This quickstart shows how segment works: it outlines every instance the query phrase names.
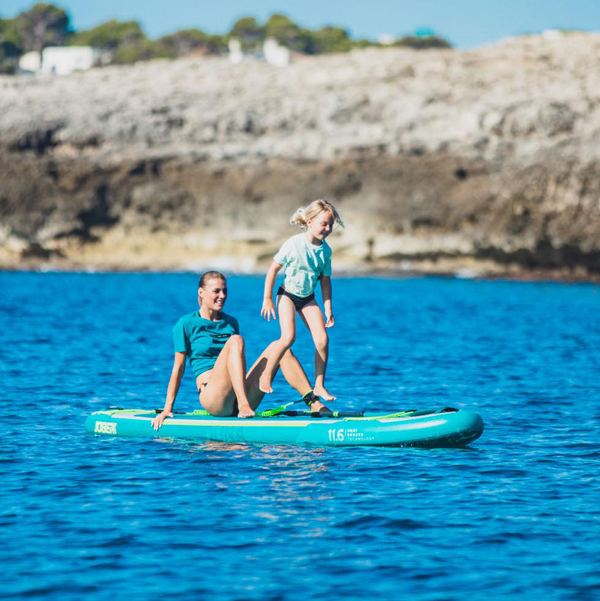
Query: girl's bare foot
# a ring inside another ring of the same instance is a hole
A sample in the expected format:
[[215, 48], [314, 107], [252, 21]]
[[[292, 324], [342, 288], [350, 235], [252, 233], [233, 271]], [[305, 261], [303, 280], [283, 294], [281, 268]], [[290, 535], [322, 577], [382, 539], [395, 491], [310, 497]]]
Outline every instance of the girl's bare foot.
[[320, 411], [330, 412], [330, 411], [322, 402], [318, 401], [315, 401], [311, 403], [310, 407], [310, 411], [313, 412], [322, 412]]
[[273, 393], [273, 390], [271, 384], [271, 379], [268, 375], [263, 373], [260, 378], [259, 381], [259, 389], [264, 393]]
[[317, 396], [326, 401], [332, 401], [336, 400], [336, 397], [332, 395], [323, 387], [315, 387], [313, 391], [314, 395]]
[[328, 412], [330, 411], [320, 400], [314, 393], [314, 391], [310, 391], [310, 392], [304, 395], [303, 399], [307, 404], [311, 412], [322, 412], [320, 411]]

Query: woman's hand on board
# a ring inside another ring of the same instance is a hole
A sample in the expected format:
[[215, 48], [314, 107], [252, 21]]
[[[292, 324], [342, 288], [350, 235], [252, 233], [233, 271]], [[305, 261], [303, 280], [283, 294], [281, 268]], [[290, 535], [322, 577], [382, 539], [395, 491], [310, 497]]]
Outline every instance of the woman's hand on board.
[[171, 412], [163, 411], [157, 415], [152, 421], [152, 427], [157, 431], [158, 431], [167, 417], [173, 417], [173, 413]]
[[270, 321], [271, 317], [275, 320], [277, 319], [276, 314], [275, 306], [272, 299], [264, 299], [261, 311], [261, 316]]

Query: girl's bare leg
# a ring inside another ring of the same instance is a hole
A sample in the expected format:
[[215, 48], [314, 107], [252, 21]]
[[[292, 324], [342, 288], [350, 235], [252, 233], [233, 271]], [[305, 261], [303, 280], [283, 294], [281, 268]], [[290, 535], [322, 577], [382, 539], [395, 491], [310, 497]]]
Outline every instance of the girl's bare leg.
[[[281, 360], [280, 365], [282, 373], [288, 383], [304, 397], [307, 393], [312, 391], [317, 397], [318, 395], [314, 391], [302, 366], [291, 350], [288, 350]], [[310, 405], [311, 412], [330, 411], [319, 399]]]
[[291, 347], [295, 340], [295, 317], [296, 311], [293, 302], [287, 297], [282, 295], [278, 297], [278, 313], [281, 331], [281, 338], [268, 347], [271, 349], [268, 355], [266, 365], [259, 379], [259, 389], [264, 393], [272, 393], [273, 391], [271, 384], [277, 368], [283, 356]]
[[[286, 380], [302, 397], [312, 391], [312, 386], [301, 364], [290, 349], [283, 356], [279, 365]], [[263, 399], [265, 393], [259, 388], [259, 380], [265, 369], [270, 355], [277, 342], [273, 342], [262, 353], [249, 371], [246, 380], [246, 388], [251, 408], [255, 410]], [[312, 411], [328, 410], [320, 401], [316, 401], [310, 406]]]
[[238, 417], [253, 417], [254, 413], [250, 406], [246, 392], [246, 383], [245, 379], [246, 369], [245, 351], [243, 338], [237, 334], [229, 338], [218, 357], [207, 385], [200, 391], [200, 402], [205, 409], [214, 416], [229, 416], [233, 413], [235, 400], [237, 399], [239, 413]]
[[326, 390], [324, 383], [328, 358], [328, 336], [326, 331], [325, 324], [321, 310], [315, 301], [312, 301], [300, 310], [301, 317], [311, 333], [316, 348], [315, 357], [315, 377], [314, 394], [326, 401], [331, 401], [337, 398]]

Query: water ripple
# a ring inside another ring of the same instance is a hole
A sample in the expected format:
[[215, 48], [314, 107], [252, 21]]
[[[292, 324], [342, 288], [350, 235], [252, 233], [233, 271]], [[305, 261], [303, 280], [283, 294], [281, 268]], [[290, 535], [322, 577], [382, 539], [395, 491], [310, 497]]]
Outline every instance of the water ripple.
[[[335, 282], [336, 327], [331, 330], [330, 384], [345, 408], [391, 411], [403, 408], [450, 406], [478, 410], [487, 422], [484, 436], [468, 449], [323, 449], [277, 446], [234, 445], [188, 441], [95, 438], [84, 433], [83, 422], [88, 412], [111, 406], [162, 406], [172, 359], [171, 326], [195, 304], [195, 276], [184, 274], [44, 274], [0, 273], [0, 397], [9, 408], [0, 442], [0, 470], [5, 494], [0, 498], [0, 560], [8, 573], [2, 598], [91, 599], [139, 598], [181, 600], [214, 597], [231, 600], [410, 598], [415, 601], [544, 599], [598, 599], [600, 587], [597, 565], [600, 536], [597, 427], [600, 420], [600, 320], [596, 287], [420, 279], [414, 280], [340, 279]], [[236, 276], [230, 279], [229, 311], [240, 319], [249, 355], [255, 356], [277, 333], [276, 325], [258, 319], [262, 279]], [[185, 374], [177, 409], [196, 409], [193, 379]], [[307, 333], [298, 332], [297, 354], [310, 373], [314, 353]], [[367, 289], [379, 303], [376, 314], [358, 316], [356, 301]], [[278, 375], [276, 403], [290, 393]]]

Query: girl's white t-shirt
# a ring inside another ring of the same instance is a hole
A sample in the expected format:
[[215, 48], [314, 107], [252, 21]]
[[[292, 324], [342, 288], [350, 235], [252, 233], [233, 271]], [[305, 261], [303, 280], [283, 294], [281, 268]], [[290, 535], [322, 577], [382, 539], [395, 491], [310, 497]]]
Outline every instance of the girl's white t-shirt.
[[332, 252], [330, 247], [325, 240], [318, 246], [309, 242], [305, 234], [301, 233], [288, 239], [281, 247], [274, 257], [274, 261], [283, 266], [285, 276], [283, 287], [292, 294], [302, 297], [306, 297], [313, 293], [320, 276], [331, 276], [331, 260]]

